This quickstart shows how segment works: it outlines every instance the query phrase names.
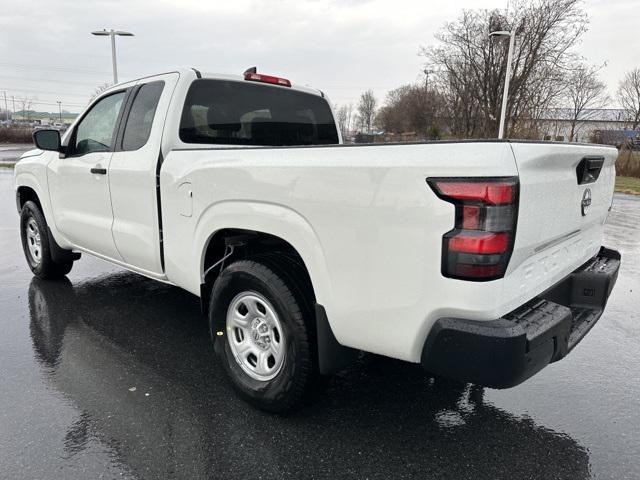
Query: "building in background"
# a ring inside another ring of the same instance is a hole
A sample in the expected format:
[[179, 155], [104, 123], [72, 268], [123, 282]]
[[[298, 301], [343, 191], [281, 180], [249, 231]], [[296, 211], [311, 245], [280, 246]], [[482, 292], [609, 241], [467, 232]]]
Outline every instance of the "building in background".
[[[576, 123], [573, 142], [594, 142], [612, 144], [618, 144], [600, 140], [610, 140], [618, 137], [599, 134], [595, 132], [612, 131], [630, 131], [631, 125], [627, 111], [623, 109], [589, 109], [583, 111]], [[571, 108], [553, 108], [546, 111], [538, 122], [538, 129], [542, 140], [569, 142], [570, 138], [574, 114]]]

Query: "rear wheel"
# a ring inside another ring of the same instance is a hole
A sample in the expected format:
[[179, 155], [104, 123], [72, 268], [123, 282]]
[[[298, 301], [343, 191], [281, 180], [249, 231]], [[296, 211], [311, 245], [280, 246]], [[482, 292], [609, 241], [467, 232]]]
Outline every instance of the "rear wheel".
[[209, 316], [210, 324], [216, 352], [233, 385], [243, 398], [259, 408], [273, 412], [285, 412], [294, 408], [312, 391], [317, 379], [317, 363], [315, 351], [314, 318], [305, 294], [299, 286], [294, 269], [284, 268], [287, 263], [278, 261], [278, 256], [272, 255], [237, 261], [231, 264], [220, 274], [213, 287]]
[[287, 339], [275, 309], [267, 299], [255, 291], [242, 291], [232, 301], [227, 311], [226, 320], [227, 337], [231, 353], [238, 364], [247, 375], [256, 380], [265, 382], [274, 378], [279, 372], [285, 360], [286, 352], [284, 347], [287, 343]]
[[63, 277], [70, 272], [73, 264], [72, 260], [61, 262], [55, 262], [51, 255], [51, 246], [49, 241], [47, 224], [43, 214], [37, 204], [32, 201], [27, 201], [22, 208], [20, 216], [20, 224], [22, 245], [26, 260], [31, 270], [35, 276], [44, 279], [54, 279]]

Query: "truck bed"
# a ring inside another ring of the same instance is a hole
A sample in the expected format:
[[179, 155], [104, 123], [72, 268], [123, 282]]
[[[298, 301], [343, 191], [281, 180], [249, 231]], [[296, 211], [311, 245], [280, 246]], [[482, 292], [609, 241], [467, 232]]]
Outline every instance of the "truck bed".
[[[432, 143], [268, 148], [245, 147], [183, 148], [170, 151], [161, 167], [162, 214], [167, 277], [198, 295], [202, 277], [187, 273], [200, 271], [202, 246], [217, 228], [239, 226], [284, 237], [299, 251], [311, 276], [317, 302], [325, 306], [334, 335], [341, 344], [415, 362], [420, 360], [421, 349], [428, 331], [437, 318], [448, 316], [485, 320], [498, 318], [544, 291], [597, 253], [613, 189], [615, 149], [588, 145], [494, 141], [436, 142]], [[443, 234], [451, 230], [454, 222], [454, 206], [438, 198], [425, 182], [430, 177], [519, 177], [520, 186], [519, 213], [513, 252], [505, 278], [479, 283], [442, 277], [440, 270]], [[602, 172], [593, 186], [593, 207], [584, 219], [579, 212], [582, 190], [577, 186], [575, 168], [586, 155], [604, 157]], [[187, 184], [192, 197], [186, 198], [186, 190], [176, 187]], [[361, 335], [362, 330], [375, 330], [377, 335]], [[185, 239], [185, 232], [195, 232], [192, 239]], [[184, 216], [183, 208], [190, 209], [191, 216]], [[185, 241], [192, 242], [191, 248], [185, 248]]]

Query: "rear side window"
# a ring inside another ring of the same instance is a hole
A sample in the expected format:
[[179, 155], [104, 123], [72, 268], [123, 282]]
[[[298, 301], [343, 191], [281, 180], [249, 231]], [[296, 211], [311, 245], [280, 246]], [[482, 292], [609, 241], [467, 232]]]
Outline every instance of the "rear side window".
[[186, 143], [237, 145], [280, 146], [334, 144], [338, 144], [338, 134], [330, 108], [326, 100], [320, 96], [280, 87], [237, 81], [200, 79], [193, 82], [188, 92], [182, 114], [179, 134], [182, 141]]
[[164, 81], [156, 81], [142, 85], [138, 91], [131, 107], [126, 123], [122, 144], [122, 150], [127, 151], [136, 150], [145, 145], [149, 138], [156, 109], [164, 87]]

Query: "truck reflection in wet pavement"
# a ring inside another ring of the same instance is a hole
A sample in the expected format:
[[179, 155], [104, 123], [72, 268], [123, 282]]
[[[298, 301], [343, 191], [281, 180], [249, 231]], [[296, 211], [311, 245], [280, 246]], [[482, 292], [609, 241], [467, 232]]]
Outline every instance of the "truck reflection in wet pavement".
[[184, 291], [124, 271], [77, 283], [31, 281], [29, 289], [30, 330], [35, 354], [47, 382], [61, 392], [82, 414], [68, 427], [64, 440], [65, 453], [69, 458], [96, 442], [108, 445], [123, 471], [147, 478], [291, 478], [353, 476], [360, 478], [436, 477], [441, 478], [588, 478], [590, 474], [588, 451], [571, 438], [483, 402], [483, 389], [428, 376], [419, 366], [367, 355], [344, 372], [328, 380], [323, 393], [313, 403], [288, 416], [273, 416], [255, 410], [238, 400], [216, 364], [205, 319], [200, 314], [197, 299]]

